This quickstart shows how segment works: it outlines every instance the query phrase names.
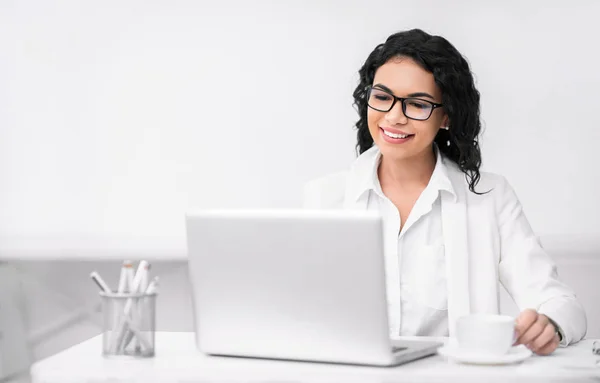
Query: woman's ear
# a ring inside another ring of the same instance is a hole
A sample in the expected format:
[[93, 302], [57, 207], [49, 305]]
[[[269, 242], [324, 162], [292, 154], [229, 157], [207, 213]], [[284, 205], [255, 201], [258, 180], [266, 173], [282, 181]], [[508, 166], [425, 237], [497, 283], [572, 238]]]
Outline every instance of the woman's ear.
[[447, 115], [444, 115], [443, 119], [442, 120], [441, 129], [449, 130], [449, 126], [450, 122], [449, 119]]
[[[449, 119], [447, 115], [444, 115], [440, 129], [443, 129], [447, 131], [449, 130]], [[449, 139], [446, 142], [446, 144], [449, 148], [451, 145], [451, 143]]]

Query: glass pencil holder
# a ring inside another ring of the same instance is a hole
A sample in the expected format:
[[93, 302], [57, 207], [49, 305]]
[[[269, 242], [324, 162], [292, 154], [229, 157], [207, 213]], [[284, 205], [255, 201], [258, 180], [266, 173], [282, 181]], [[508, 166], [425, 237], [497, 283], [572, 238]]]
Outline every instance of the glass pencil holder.
[[99, 292], [102, 300], [103, 325], [102, 348], [104, 357], [113, 357], [124, 356], [144, 358], [155, 356], [156, 308], [156, 292], [148, 293], [111, 293]]

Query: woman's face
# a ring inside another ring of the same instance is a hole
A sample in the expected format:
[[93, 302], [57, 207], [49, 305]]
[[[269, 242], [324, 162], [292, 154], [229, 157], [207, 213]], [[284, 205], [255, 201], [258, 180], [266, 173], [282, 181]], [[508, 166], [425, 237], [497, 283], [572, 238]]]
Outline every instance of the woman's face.
[[[442, 107], [433, 109], [430, 116], [427, 120], [421, 121], [407, 118], [402, 109], [401, 101], [396, 101], [392, 109], [386, 112], [379, 111], [369, 107], [367, 116], [369, 130], [376, 144], [384, 157], [394, 160], [404, 160], [431, 154], [431, 147], [438, 130], [443, 126], [447, 126], [447, 118]], [[376, 71], [372, 85], [374, 89], [371, 93], [369, 104], [385, 110], [393, 98], [389, 94], [399, 97], [415, 97], [407, 103], [407, 115], [420, 117], [427, 116], [430, 105], [419, 100], [430, 101], [437, 104], [442, 104], [441, 92], [435, 83], [433, 74], [425, 70], [409, 58], [402, 57], [390, 60]]]

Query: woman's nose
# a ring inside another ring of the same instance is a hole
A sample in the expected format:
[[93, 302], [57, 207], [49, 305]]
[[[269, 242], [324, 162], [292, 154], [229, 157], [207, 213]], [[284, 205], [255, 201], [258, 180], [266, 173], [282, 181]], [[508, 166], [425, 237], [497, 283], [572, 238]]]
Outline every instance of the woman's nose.
[[386, 113], [385, 118], [388, 121], [393, 124], [405, 124], [408, 120], [404, 113], [402, 109], [402, 103], [399, 101], [394, 104], [391, 110]]

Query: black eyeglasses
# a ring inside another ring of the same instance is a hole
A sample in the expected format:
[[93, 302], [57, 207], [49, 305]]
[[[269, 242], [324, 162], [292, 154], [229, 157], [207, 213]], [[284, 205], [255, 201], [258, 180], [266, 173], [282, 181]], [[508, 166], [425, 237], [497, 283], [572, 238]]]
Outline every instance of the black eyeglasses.
[[376, 88], [369, 86], [367, 89], [368, 96], [367, 101], [368, 106], [373, 109], [382, 112], [388, 112], [393, 108], [397, 101], [401, 101], [402, 110], [405, 116], [410, 119], [422, 121], [429, 119], [435, 109], [443, 106], [443, 104], [434, 103], [429, 101], [414, 97], [404, 98], [398, 97], [382, 89]]

